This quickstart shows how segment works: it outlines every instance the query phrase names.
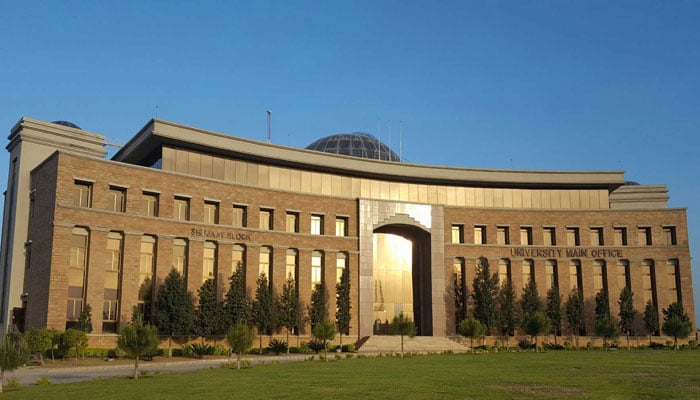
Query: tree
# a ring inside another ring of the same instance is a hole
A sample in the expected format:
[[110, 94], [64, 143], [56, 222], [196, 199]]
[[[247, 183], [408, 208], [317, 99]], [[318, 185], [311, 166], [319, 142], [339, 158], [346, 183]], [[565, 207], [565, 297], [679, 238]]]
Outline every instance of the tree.
[[117, 344], [119, 349], [123, 351], [129, 356], [135, 358], [134, 369], [134, 379], [138, 379], [139, 375], [139, 358], [146, 355], [154, 353], [158, 349], [159, 341], [157, 327], [149, 325], [144, 325], [140, 319], [135, 322], [126, 325], [121, 328], [121, 333]]
[[193, 296], [187, 289], [184, 278], [177, 270], [172, 269], [160, 287], [156, 295], [156, 309], [154, 315], [154, 323], [160, 332], [168, 335], [168, 357], [172, 357], [172, 339], [179, 337], [184, 337], [192, 333], [195, 313]]
[[17, 337], [10, 335], [6, 335], [0, 346], [0, 393], [2, 393], [2, 388], [4, 381], [4, 375], [6, 371], [12, 371], [16, 369], [27, 362], [29, 358], [29, 352], [25, 344]]
[[618, 303], [620, 311], [618, 315], [620, 319], [620, 332], [626, 336], [628, 350], [630, 348], [629, 336], [634, 334], [634, 322], [636, 315], [633, 304], [633, 293], [627, 285], [621, 292]]
[[565, 311], [566, 321], [568, 326], [575, 338], [576, 347], [578, 347], [578, 337], [584, 325], [584, 310], [582, 297], [579, 291], [575, 287], [569, 295], [564, 307]]
[[337, 309], [336, 314], [336, 325], [340, 339], [340, 344], [342, 347], [342, 334], [349, 335], [351, 317], [350, 290], [351, 292], [350, 279], [350, 275], [349, 268], [344, 268], [340, 280], [336, 285], [336, 305]]
[[68, 329], [60, 335], [60, 339], [59, 348], [65, 355], [72, 348], [75, 352], [75, 360], [77, 364], [79, 355], [81, 355], [87, 347], [88, 343], [87, 335], [84, 331], [77, 329], [71, 328]]
[[217, 301], [217, 291], [215, 279], [207, 279], [198, 291], [199, 299], [196, 315], [196, 324], [197, 332], [203, 339], [212, 335], [219, 335], [224, 333], [223, 326], [223, 304]]
[[389, 328], [392, 335], [400, 335], [401, 339], [401, 359], [404, 355], [404, 336], [414, 337], [417, 332], [414, 322], [411, 318], [406, 316], [401, 312], [399, 316], [395, 316], [390, 324]]
[[657, 334], [659, 327], [658, 311], [652, 301], [648, 300], [645, 306], [644, 314], [643, 319], [645, 324], [645, 328], [647, 333], [649, 337], [649, 342], [651, 346], [651, 336]]
[[44, 364], [43, 354], [47, 351], [53, 348], [53, 336], [54, 334], [52, 330], [45, 328], [39, 328], [27, 331], [25, 335], [25, 340], [28, 350], [32, 354], [38, 354], [39, 356], [42, 367]]
[[534, 279], [530, 279], [526, 285], [521, 300], [521, 322], [524, 329], [525, 325], [530, 316], [537, 312], [542, 311], [543, 307], [543, 304], [539, 296], [536, 283]]
[[315, 325], [312, 331], [313, 336], [317, 339], [322, 341], [324, 348], [324, 357], [326, 362], [328, 362], [327, 351], [328, 345], [328, 341], [332, 341], [336, 334], [336, 328], [334, 323], [327, 319], [324, 319]]
[[607, 318], [598, 319], [595, 326], [596, 334], [597, 335], [603, 338], [604, 348], [607, 349], [608, 347], [608, 339], [616, 338], [618, 336], [619, 332], [616, 321], [609, 317]]
[[225, 303], [225, 326], [228, 327], [234, 326], [240, 322], [246, 323], [250, 319], [251, 309], [246, 293], [245, 270], [239, 262], [236, 269], [231, 275], [229, 288], [226, 294]]
[[596, 294], [595, 299], [595, 320], [597, 321], [603, 319], [609, 319], [610, 315], [609, 298], [607, 292], [602, 290]]
[[227, 334], [227, 340], [233, 353], [237, 354], [237, 369], [240, 369], [241, 365], [241, 355], [251, 347], [253, 338], [252, 332], [248, 325], [242, 321], [238, 321], [234, 326], [230, 328]]
[[312, 330], [315, 325], [321, 321], [327, 318], [328, 314], [326, 304], [326, 298], [325, 285], [321, 283], [314, 286], [311, 296], [311, 300], [308, 311], [309, 320]]
[[508, 281], [502, 285], [499, 291], [497, 304], [498, 306], [497, 318], [501, 334], [506, 337], [506, 347], [509, 348], [509, 337], [514, 334], [517, 316], [515, 291], [514, 290], [511, 282]]
[[484, 257], [479, 257], [475, 278], [473, 282], [473, 289], [472, 296], [474, 303], [473, 317], [478, 320], [486, 327], [486, 334], [490, 334], [492, 328], [496, 326], [496, 300], [498, 289], [498, 274], [491, 275], [488, 260]]
[[86, 333], [90, 333], [93, 331], [91, 310], [91, 306], [88, 304], [86, 304], [81, 311], [78, 322], [78, 329], [79, 329]]
[[540, 311], [535, 312], [527, 316], [524, 324], [525, 332], [529, 335], [533, 337], [536, 353], [538, 350], [537, 336], [550, 332], [551, 327], [551, 322], [544, 312]]
[[459, 334], [470, 339], [470, 348], [472, 352], [474, 352], [473, 343], [473, 339], [478, 339], [484, 336], [486, 332], [485, 326], [478, 320], [469, 318], [471, 319], [466, 319], [460, 322], [458, 329]]
[[664, 321], [662, 329], [665, 335], [674, 336], [674, 350], [678, 350], [678, 338], [686, 338], [692, 331], [692, 323], [687, 315], [684, 311], [683, 306], [681, 302], [676, 302], [669, 305], [668, 308], [662, 310], [664, 317]]
[[555, 284], [547, 293], [546, 315], [551, 322], [551, 326], [554, 336], [554, 340], [555, 346], [557, 343], [557, 337], [560, 333], [561, 335], [562, 325], [561, 297], [557, 286]]
[[289, 337], [290, 331], [299, 329], [302, 323], [302, 317], [301, 313], [302, 307], [298, 297], [298, 292], [296, 288], [296, 284], [294, 279], [288, 278], [283, 287], [282, 294], [278, 301], [279, 320], [280, 324], [286, 328], [287, 345], [287, 354], [289, 354]]
[[258, 277], [255, 298], [252, 309], [252, 316], [260, 338], [260, 353], [261, 355], [263, 350], [262, 343], [262, 337], [263, 333], [270, 335], [275, 327], [275, 314], [274, 303], [267, 278], [265, 274], [262, 274]]

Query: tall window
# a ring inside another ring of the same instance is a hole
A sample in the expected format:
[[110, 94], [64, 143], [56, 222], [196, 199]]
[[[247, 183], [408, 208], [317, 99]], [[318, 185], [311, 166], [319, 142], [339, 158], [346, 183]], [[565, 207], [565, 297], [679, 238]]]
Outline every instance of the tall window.
[[614, 242], [615, 246], [626, 246], [627, 244], [627, 229], [624, 227], [615, 227], [614, 230]]
[[298, 251], [294, 249], [287, 249], [286, 255], [285, 278], [286, 279], [296, 280], [297, 271], [298, 267]]
[[103, 323], [103, 331], [110, 332], [116, 332], [116, 325], [118, 317], [119, 303], [119, 292], [120, 278], [122, 267], [122, 246], [123, 238], [122, 234], [115, 232], [108, 232], [107, 243], [106, 260], [104, 282]]
[[543, 230], [543, 244], [546, 246], [556, 246], [556, 232], [555, 227], [544, 227]]
[[264, 230], [273, 230], [273, 209], [260, 209], [259, 216], [259, 229]]
[[569, 266], [570, 286], [572, 290], [576, 289], [580, 293], [582, 289], [581, 280], [581, 264], [579, 260], [571, 260]]
[[313, 251], [311, 261], [311, 281], [312, 289], [321, 284], [322, 282], [322, 274], [323, 256], [322, 252], [318, 251]]
[[286, 217], [286, 232], [294, 233], [299, 231], [298, 228], [298, 213], [294, 212], [287, 212]]
[[670, 259], [667, 263], [667, 286], [670, 292], [670, 298], [675, 302], [682, 302], [682, 299], [680, 283], [679, 264], [677, 259]]
[[174, 202], [174, 208], [173, 215], [174, 219], [181, 221], [189, 221], [189, 199], [182, 197], [175, 197]]
[[606, 291], [606, 286], [605, 277], [606, 273], [605, 268], [606, 270], [606, 265], [604, 260], [595, 260], [592, 267], [593, 287], [594, 291], [597, 292]]
[[120, 187], [110, 186], [108, 195], [109, 201], [109, 210], [111, 211], [123, 213], [126, 211], [126, 189]]
[[203, 222], [206, 224], [218, 224], [219, 220], [219, 202], [207, 201], [204, 204], [204, 215]]
[[475, 226], [474, 229], [474, 243], [477, 244], [486, 244], [486, 227], [484, 226]]
[[652, 245], [652, 241], [651, 228], [649, 227], [641, 227], [639, 228], [638, 229], [638, 236], [637, 234], [638, 240], [638, 245], [642, 246], [646, 245], [648, 246]]
[[547, 290], [552, 289], [558, 287], [557, 278], [557, 264], [556, 260], [546, 260], [545, 265], [546, 280]]
[[232, 271], [236, 271], [238, 267], [245, 268], [245, 251], [246, 251], [244, 246], [238, 244], [234, 244], [232, 250]]
[[153, 298], [153, 287], [154, 289], [153, 279], [156, 263], [156, 237], [146, 235], [142, 236], [140, 253], [139, 272], [139, 281], [138, 304], [140, 310], [143, 314], [146, 321], [149, 315]]
[[68, 285], [67, 308], [66, 312], [67, 328], [73, 326], [79, 317], [84, 303], [85, 291], [85, 284], [87, 272], [88, 260], [88, 231], [84, 228], [73, 228], [71, 238], [70, 258], [69, 263]]
[[499, 285], [503, 285], [510, 281], [511, 277], [510, 264], [510, 259], [499, 259], [498, 273]]
[[522, 261], [522, 274], [523, 288], [525, 288], [528, 284], [531, 279], [533, 279], [533, 261], [529, 259], [526, 259]]
[[346, 253], [340, 252], [337, 254], [336, 265], [336, 283], [339, 283], [341, 279], [343, 272], [347, 267], [348, 257]]
[[665, 245], [669, 246], [672, 245], [677, 245], [676, 230], [677, 229], [673, 226], [667, 226], [663, 227], [663, 229], [664, 233]]
[[455, 258], [453, 262], [453, 273], [455, 301], [455, 321], [463, 321], [466, 317], [467, 294], [466, 285], [466, 270], [465, 260], [462, 258]]
[[259, 260], [259, 275], [265, 275], [271, 283], [271, 255], [272, 251], [270, 247], [266, 246], [260, 247]]
[[590, 242], [591, 246], [603, 246], [604, 244], [603, 228], [601, 227], [595, 227], [590, 229]]
[[73, 205], [80, 207], [92, 207], [92, 182], [77, 181], [77, 179], [74, 183], [73, 196]]
[[506, 245], [510, 244], [509, 241], [509, 227], [505, 226], [498, 226], [497, 229], [497, 244], [502, 245]]
[[187, 263], [188, 243], [186, 239], [176, 238], [173, 243], [173, 247], [172, 268], [179, 272], [183, 277], [185, 276], [187, 267]]
[[617, 265], [617, 280], [616, 278], [618, 289], [622, 290], [624, 288], [630, 286], [630, 279], [629, 260], [618, 260]]
[[580, 246], [579, 228], [577, 227], [571, 227], [567, 228], [567, 246]]
[[237, 227], [246, 227], [247, 207], [242, 205], [233, 205], [232, 226]]
[[154, 217], [158, 217], [158, 203], [159, 195], [155, 193], [144, 192], [142, 195], [142, 214], [146, 216]]
[[654, 264], [653, 260], [644, 260], [642, 263], [642, 279], [643, 299], [644, 303], [651, 300], [656, 307], [655, 285], [654, 268]]
[[347, 231], [348, 223], [347, 224], [348, 218], [346, 217], [336, 217], [335, 228], [335, 235], [343, 237], [348, 235]]
[[523, 245], [532, 245], [532, 227], [521, 227], [520, 230], [520, 244]]
[[323, 233], [323, 216], [321, 215], [311, 215], [311, 220], [310, 233], [316, 235], [322, 235]]
[[216, 269], [217, 260], [216, 255], [217, 246], [215, 242], [207, 241], [204, 242], [203, 257], [203, 270], [202, 283], [210, 279], [215, 279]]
[[464, 243], [464, 226], [460, 224], [453, 224], [451, 227], [451, 243], [457, 244]]

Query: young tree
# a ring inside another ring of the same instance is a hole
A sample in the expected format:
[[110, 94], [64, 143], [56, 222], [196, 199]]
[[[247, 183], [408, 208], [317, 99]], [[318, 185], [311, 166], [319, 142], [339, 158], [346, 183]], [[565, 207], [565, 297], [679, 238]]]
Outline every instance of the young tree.
[[609, 298], [607, 292], [602, 290], [596, 294], [595, 299], [595, 320], [597, 321], [603, 319], [609, 319], [610, 315]]
[[474, 352], [473, 343], [473, 339], [478, 339], [484, 336], [486, 332], [485, 326], [478, 320], [472, 318], [461, 321], [458, 327], [458, 333], [461, 335], [470, 339], [470, 348], [472, 353]]
[[486, 327], [486, 334], [490, 334], [492, 328], [496, 327], [496, 299], [498, 292], [498, 277], [497, 273], [491, 274], [488, 260], [484, 257], [480, 257], [478, 263], [475, 277], [473, 281], [473, 287], [472, 296], [474, 303], [473, 317], [478, 320]]
[[236, 269], [231, 275], [229, 288], [226, 294], [225, 305], [225, 327], [227, 328], [235, 325], [240, 322], [247, 323], [250, 318], [251, 313], [251, 309], [246, 292], [245, 272], [242, 265], [239, 262]]
[[12, 371], [16, 369], [27, 362], [29, 358], [29, 351], [23, 342], [17, 338], [7, 334], [4, 339], [0, 344], [0, 393], [2, 393], [2, 388], [4, 381], [4, 375], [6, 371]]
[[134, 379], [138, 379], [139, 375], [139, 358], [146, 355], [154, 353], [158, 349], [159, 341], [157, 327], [149, 325], [144, 325], [140, 319], [135, 322], [122, 327], [120, 336], [118, 339], [118, 348], [125, 352], [129, 356], [135, 358], [134, 369]]
[[25, 341], [28, 349], [31, 354], [38, 354], [39, 356], [42, 367], [44, 364], [43, 354], [47, 351], [53, 348], [53, 337], [54, 333], [49, 329], [45, 328], [31, 329], [25, 335]]
[[203, 342], [207, 336], [224, 334], [223, 325], [223, 304], [217, 301], [217, 291], [216, 284], [214, 279], [207, 279], [198, 291], [199, 300], [196, 315], [196, 324], [197, 332], [201, 337]]
[[93, 331], [91, 310], [91, 306], [88, 304], [86, 304], [81, 311], [78, 322], [78, 329], [86, 333], [90, 333]]
[[608, 339], [616, 338], [619, 334], [616, 321], [611, 318], [603, 318], [596, 321], [595, 329], [597, 335], [603, 338], [604, 348], [608, 350]]
[[168, 335], [168, 357], [172, 357], [172, 339], [179, 337], [184, 337], [192, 333], [195, 313], [193, 296], [187, 289], [184, 279], [177, 270], [172, 269], [158, 290], [156, 297], [156, 308], [153, 319], [155, 324], [160, 332]]
[[668, 308], [661, 310], [664, 316], [663, 331], [666, 335], [674, 337], [674, 350], [678, 350], [678, 338], [686, 338], [692, 331], [692, 323], [687, 315], [684, 311], [682, 303], [678, 302], [669, 305]]
[[336, 328], [334, 323], [327, 319], [324, 319], [315, 325], [312, 331], [313, 336], [317, 339], [322, 341], [324, 348], [324, 357], [326, 362], [328, 362], [327, 350], [328, 348], [328, 341], [332, 341], [336, 334]]
[[276, 323], [274, 303], [267, 278], [265, 274], [261, 274], [257, 280], [257, 284], [255, 298], [252, 309], [252, 314], [255, 325], [257, 328], [260, 340], [260, 353], [261, 355], [263, 350], [262, 343], [262, 334], [271, 335]]
[[498, 298], [498, 321], [500, 332], [506, 339], [506, 347], [509, 348], [509, 339], [511, 335], [513, 335], [517, 323], [516, 296], [511, 282], [508, 281], [500, 287]]
[[538, 345], [537, 340], [538, 336], [549, 332], [551, 328], [551, 322], [544, 312], [540, 311], [537, 311], [528, 315], [526, 318], [524, 325], [525, 332], [533, 338], [536, 352], [538, 351]]
[[657, 333], [659, 329], [659, 325], [658, 312], [655, 306], [651, 300], [648, 300], [645, 306], [644, 314], [643, 319], [645, 324], [645, 328], [647, 333], [649, 337], [650, 346], [652, 341], [651, 337]]
[[311, 301], [308, 310], [308, 314], [309, 320], [312, 330], [315, 325], [321, 321], [327, 318], [328, 314], [326, 304], [326, 293], [324, 285], [322, 283], [314, 286], [311, 296]]
[[405, 357], [404, 356], [404, 336], [414, 337], [417, 332], [416, 327], [414, 322], [411, 318], [406, 316], [401, 312], [399, 316], [395, 316], [390, 324], [389, 328], [392, 335], [400, 335], [401, 339], [401, 358]]
[[234, 326], [230, 328], [227, 334], [227, 339], [232, 352], [237, 354], [237, 369], [241, 369], [241, 357], [242, 353], [248, 350], [252, 346], [253, 334], [250, 328], [242, 321], [238, 321]]
[[552, 332], [554, 335], [554, 340], [555, 346], [557, 343], [557, 336], [561, 334], [562, 324], [562, 320], [561, 297], [557, 286], [555, 284], [547, 293], [546, 315], [551, 322]]
[[524, 329], [525, 325], [530, 316], [543, 309], [543, 304], [540, 298], [535, 280], [534, 279], [530, 279], [524, 289], [522, 298], [521, 299], [521, 322]]
[[302, 323], [302, 317], [301, 313], [302, 307], [298, 297], [298, 293], [296, 287], [295, 279], [288, 278], [283, 287], [282, 294], [278, 301], [279, 320], [280, 324], [286, 328], [287, 346], [287, 354], [289, 354], [289, 337], [290, 331], [297, 330], [299, 329]]
[[87, 336], [85, 332], [81, 330], [71, 328], [68, 329], [60, 335], [60, 340], [59, 349], [63, 351], [65, 355], [72, 348], [75, 352], [75, 358], [76, 364], [79, 356], [83, 354], [84, 351], [87, 347], [88, 341]]
[[582, 296], [577, 289], [573, 289], [568, 297], [564, 307], [565, 310], [566, 322], [575, 338], [576, 347], [579, 347], [578, 338], [584, 325], [584, 308]]
[[342, 347], [342, 334], [349, 335], [351, 317], [350, 290], [351, 292], [350, 279], [350, 275], [349, 268], [344, 268], [340, 280], [336, 285], [336, 305], [337, 309], [336, 314], [336, 325], [338, 332], [340, 341], [339, 342]]
[[621, 292], [618, 303], [620, 311], [618, 315], [620, 319], [620, 332], [626, 336], [628, 350], [630, 348], [629, 336], [634, 334], [634, 322], [636, 315], [633, 304], [633, 293], [627, 285]]

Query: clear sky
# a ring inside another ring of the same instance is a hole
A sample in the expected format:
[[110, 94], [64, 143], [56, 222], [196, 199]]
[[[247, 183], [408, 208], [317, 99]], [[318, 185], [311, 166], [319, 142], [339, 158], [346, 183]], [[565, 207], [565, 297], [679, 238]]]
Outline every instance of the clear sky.
[[[333, 133], [363, 131], [378, 135], [399, 153], [399, 124], [403, 126], [401, 153], [410, 162], [469, 167], [559, 170], [625, 170], [627, 179], [646, 184], [668, 184], [671, 207], [688, 207], [691, 252], [696, 258], [700, 249], [700, 179], [697, 153], [700, 127], [700, 1], [356, 1], [280, 2], [186, 1], [0, 1], [0, 128], [6, 135], [22, 115], [44, 120], [69, 120], [87, 130], [106, 135], [110, 140], [125, 142], [153, 117], [257, 140], [266, 140], [266, 110], [272, 110], [272, 142], [302, 148], [318, 138]], [[6, 188], [7, 151], [0, 153], [0, 187]], [[696, 306], [700, 315], [700, 272], [694, 268]]]

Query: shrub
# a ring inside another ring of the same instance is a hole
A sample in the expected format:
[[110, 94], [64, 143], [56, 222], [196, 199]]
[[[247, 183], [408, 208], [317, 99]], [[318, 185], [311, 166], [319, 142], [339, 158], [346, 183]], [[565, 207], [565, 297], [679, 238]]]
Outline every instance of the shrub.
[[487, 351], [490, 350], [490, 346], [486, 345], [479, 345], [474, 347], [475, 350]]
[[214, 346], [208, 344], [202, 343], [194, 343], [190, 345], [190, 347], [193, 357], [201, 359], [206, 355], [214, 355]]
[[698, 343], [696, 340], [692, 339], [690, 340], [689, 340], [687, 345], [690, 350], [697, 350], [698, 348]]
[[274, 339], [269, 342], [268, 347], [269, 350], [276, 355], [278, 355], [287, 351], [288, 347], [288, 345], [286, 341], [276, 340], [278, 339]]
[[113, 348], [115, 349], [109, 349], [106, 354], [107, 358], [115, 359], [118, 358], [122, 358], [126, 356], [126, 354], [122, 350], [118, 348]]
[[664, 349], [667, 347], [663, 344], [658, 342], [650, 342], [649, 346], [648, 347], [652, 349]]
[[321, 351], [325, 349], [325, 345], [323, 341], [314, 339], [314, 340], [309, 341], [306, 345], [310, 350], [317, 354]]
[[343, 345], [341, 349], [342, 352], [346, 352], [350, 353], [355, 351], [355, 345], [353, 344], [346, 344], [348, 345]]
[[518, 343], [518, 347], [523, 350], [533, 349], [535, 348], [535, 344], [530, 342], [526, 340], [520, 340]]
[[564, 350], [565, 348], [565, 346], [560, 344], [546, 343], [544, 346], [545, 349], [550, 350]]
[[20, 382], [17, 378], [9, 378], [6, 385], [4, 385], [4, 390], [10, 391], [19, 390], [22, 386]]
[[42, 386], [51, 385], [51, 383], [50, 379], [46, 376], [36, 380], [35, 382], [37, 386]]
[[221, 344], [217, 344], [215, 345], [214, 346], [213, 355], [221, 355], [228, 356], [230, 353], [230, 349], [227, 347]]

